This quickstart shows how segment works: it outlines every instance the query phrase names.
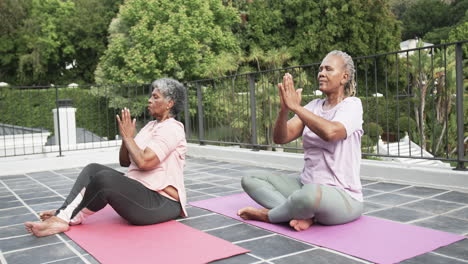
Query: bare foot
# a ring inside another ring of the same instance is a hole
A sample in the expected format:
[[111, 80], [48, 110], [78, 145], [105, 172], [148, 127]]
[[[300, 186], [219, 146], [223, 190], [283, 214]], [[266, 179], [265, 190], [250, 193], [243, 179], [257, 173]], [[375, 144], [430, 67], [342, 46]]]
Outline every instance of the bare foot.
[[246, 207], [241, 209], [237, 212], [237, 213], [240, 217], [246, 220], [254, 220], [266, 222], [270, 222], [268, 218], [268, 213], [269, 209], [259, 209], [251, 207]]
[[39, 216], [42, 221], [44, 221], [48, 219], [53, 216], [55, 216], [56, 210], [46, 210], [48, 211], [43, 211], [39, 213]]
[[289, 224], [290, 224], [291, 228], [292, 227], [297, 231], [302, 231], [307, 229], [314, 224], [312, 219], [292, 219]]
[[69, 224], [65, 221], [55, 216], [52, 216], [46, 220], [42, 222], [25, 222], [24, 224], [27, 231], [33, 234], [38, 237], [53, 235], [67, 231], [69, 228]]

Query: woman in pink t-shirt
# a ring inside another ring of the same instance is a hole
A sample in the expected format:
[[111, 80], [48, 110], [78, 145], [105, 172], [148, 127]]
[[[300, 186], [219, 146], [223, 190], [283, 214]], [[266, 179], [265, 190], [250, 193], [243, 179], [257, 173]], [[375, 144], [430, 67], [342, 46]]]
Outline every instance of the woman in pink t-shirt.
[[187, 215], [185, 210], [186, 198], [183, 176], [187, 146], [183, 124], [173, 119], [183, 108], [186, 96], [184, 86], [175, 80], [165, 78], [154, 81], [151, 85], [153, 89], [151, 96], [148, 101], [148, 111], [157, 120], [149, 122], [136, 136], [136, 119], [132, 120], [128, 109], [123, 109], [120, 116], [116, 116], [122, 141], [119, 155], [120, 165], [130, 168], [126, 174], [103, 165], [97, 164], [89, 164], [82, 170], [63, 205], [57, 210], [46, 211], [39, 214], [43, 222], [26, 222], [25, 227], [31, 233], [37, 236], [47, 236], [67, 231], [70, 225], [74, 225], [82, 223], [86, 217], [102, 209], [108, 204], [121, 216], [130, 223], [136, 225], [146, 225], [164, 222]]
[[[299, 231], [307, 229], [315, 222], [326, 225], [333, 225], [347, 223], [358, 218], [362, 215], [363, 205], [362, 189], [359, 175], [361, 156], [361, 143], [363, 115], [361, 100], [355, 97], [354, 65], [351, 56], [341, 51], [332, 51], [323, 60], [320, 66], [318, 75], [319, 89], [326, 95], [326, 99], [315, 99], [304, 107], [300, 106], [302, 89], [295, 90], [292, 76], [286, 73], [282, 83], [278, 84], [281, 106], [274, 130], [274, 142], [280, 144], [286, 144], [303, 135], [304, 157], [305, 164], [300, 177], [266, 174], [243, 177], [242, 184], [245, 191], [257, 202], [268, 209], [259, 209], [248, 207], [240, 209], [238, 213], [242, 218], [274, 223], [289, 222], [290, 226]], [[288, 111], [294, 112], [295, 116], [288, 121]]]

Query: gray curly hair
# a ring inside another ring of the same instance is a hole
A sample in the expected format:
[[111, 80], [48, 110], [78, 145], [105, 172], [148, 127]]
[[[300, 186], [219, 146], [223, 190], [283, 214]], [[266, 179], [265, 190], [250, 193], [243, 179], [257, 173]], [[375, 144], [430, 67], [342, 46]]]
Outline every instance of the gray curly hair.
[[151, 87], [152, 89], [156, 89], [159, 92], [168, 100], [173, 100], [174, 106], [170, 110], [169, 114], [173, 117], [177, 116], [183, 109], [186, 98], [186, 89], [181, 83], [176, 80], [168, 78], [162, 78], [152, 82]]
[[327, 57], [331, 55], [338, 56], [342, 57], [344, 62], [344, 67], [347, 72], [348, 72], [349, 76], [347, 83], [345, 84], [344, 91], [346, 96], [355, 96], [356, 94], [355, 70], [354, 63], [351, 56], [346, 53], [342, 51], [336, 50], [334, 50], [330, 52], [325, 56]]

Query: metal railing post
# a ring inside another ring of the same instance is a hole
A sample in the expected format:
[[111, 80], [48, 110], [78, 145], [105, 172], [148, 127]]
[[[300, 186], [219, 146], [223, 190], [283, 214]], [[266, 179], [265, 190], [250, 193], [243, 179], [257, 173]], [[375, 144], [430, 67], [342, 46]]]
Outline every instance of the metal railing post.
[[462, 48], [462, 44], [457, 42], [455, 49], [456, 71], [456, 101], [457, 123], [457, 166], [453, 170], [467, 170], [462, 160], [464, 159], [464, 127], [463, 104], [463, 74], [462, 57], [463, 53]]
[[251, 115], [252, 125], [251, 130], [252, 128], [251, 138], [251, 142], [253, 146], [253, 150], [258, 150], [257, 147], [258, 144], [257, 139], [257, 134], [256, 113], [256, 109], [255, 88], [255, 81], [254, 76], [253, 74], [249, 74], [249, 79], [250, 97]]
[[199, 83], [197, 81], [196, 85], [197, 89], [198, 111], [198, 115], [199, 129], [199, 136], [198, 134], [199, 139], [199, 143], [200, 145], [204, 145], [204, 125], [203, 114], [202, 97], [202, 93], [201, 88]]
[[188, 94], [188, 90], [187, 85], [185, 85], [186, 89], [186, 96], [184, 106], [184, 114], [185, 124], [186, 138], [189, 139], [191, 135], [190, 122], [189, 104]]
[[56, 103], [57, 119], [58, 135], [54, 135], [58, 137], [59, 147], [59, 157], [63, 156], [62, 155], [61, 142], [60, 122], [59, 106], [58, 97], [58, 86], [55, 86], [56, 94]]

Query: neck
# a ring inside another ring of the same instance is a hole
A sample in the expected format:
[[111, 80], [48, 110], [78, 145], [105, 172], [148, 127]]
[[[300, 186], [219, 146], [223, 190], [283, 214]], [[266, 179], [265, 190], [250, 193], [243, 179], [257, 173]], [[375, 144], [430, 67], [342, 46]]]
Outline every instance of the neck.
[[326, 101], [327, 105], [332, 106], [334, 106], [338, 104], [346, 98], [347, 97], [343, 94], [342, 93], [338, 94], [331, 94], [327, 95], [327, 99]]
[[155, 117], [159, 123], [164, 121], [172, 117], [168, 114], [166, 114], [160, 117]]

